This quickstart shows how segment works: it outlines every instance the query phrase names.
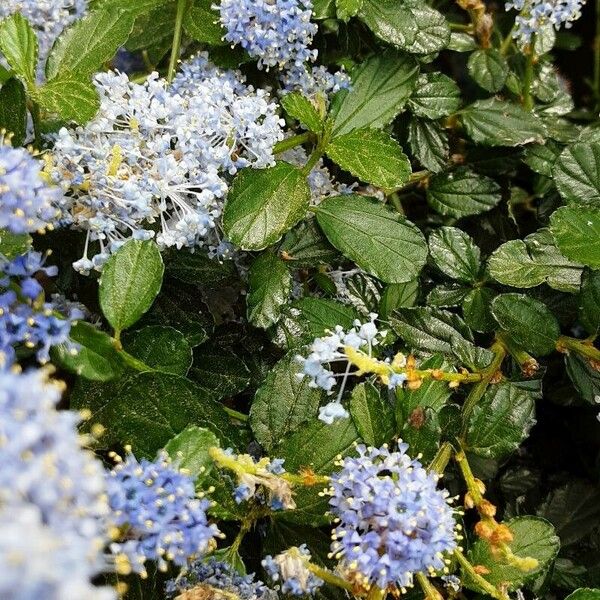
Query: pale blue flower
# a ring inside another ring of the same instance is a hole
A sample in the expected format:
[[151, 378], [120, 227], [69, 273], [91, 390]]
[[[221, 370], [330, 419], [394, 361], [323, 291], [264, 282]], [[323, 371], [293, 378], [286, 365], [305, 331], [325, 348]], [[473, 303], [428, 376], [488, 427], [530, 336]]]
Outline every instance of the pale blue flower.
[[281, 589], [282, 593], [298, 596], [313, 594], [316, 590], [322, 586], [324, 582], [307, 568], [306, 563], [310, 562], [311, 554], [306, 545], [304, 544], [298, 547], [293, 547], [275, 556], [268, 555], [262, 560], [262, 565], [272, 580], [276, 582], [281, 582]]

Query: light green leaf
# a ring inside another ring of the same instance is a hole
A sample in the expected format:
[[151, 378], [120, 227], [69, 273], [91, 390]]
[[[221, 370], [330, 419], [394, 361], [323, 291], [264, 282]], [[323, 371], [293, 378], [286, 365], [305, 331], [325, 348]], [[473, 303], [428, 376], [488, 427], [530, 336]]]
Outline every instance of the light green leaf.
[[486, 100], [479, 100], [462, 110], [460, 114], [463, 125], [472, 140], [483, 145], [492, 146], [519, 146], [534, 142], [543, 143], [545, 136], [545, 129], [542, 123], [536, 116], [519, 105], [506, 101], [491, 98]]
[[361, 180], [385, 189], [392, 189], [400, 187], [407, 182], [411, 172], [410, 163], [398, 142], [382, 131], [367, 128], [355, 130], [334, 139], [327, 148], [327, 154], [335, 162]]
[[476, 282], [480, 269], [480, 251], [471, 238], [460, 229], [453, 227], [441, 227], [433, 232], [429, 238], [429, 247], [431, 256], [436, 265], [443, 273], [456, 280], [471, 283]]
[[273, 252], [265, 252], [255, 259], [250, 269], [249, 276], [249, 287], [247, 301], [248, 320], [256, 327], [266, 329], [277, 322], [280, 316], [282, 307], [287, 301], [291, 291], [292, 277], [285, 263]]
[[500, 383], [487, 388], [486, 392], [473, 411], [469, 421], [469, 426], [465, 441], [465, 449], [472, 453], [482, 457], [499, 459], [504, 457], [517, 449], [523, 440], [529, 435], [529, 431], [535, 423], [534, 413], [536, 404], [530, 394], [508, 383]]
[[231, 187], [223, 212], [223, 226], [225, 234], [229, 240], [244, 250], [260, 250], [275, 243], [305, 215], [310, 201], [310, 191], [305, 177], [301, 170], [285, 162], [279, 162], [273, 167], [259, 170], [245, 169], [238, 174]]
[[186, 13], [184, 18], [183, 25], [185, 31], [190, 37], [196, 41], [206, 43], [215, 46], [219, 46], [228, 45], [224, 38], [226, 32], [219, 20], [220, 16], [218, 11], [212, 8], [214, 4], [212, 0], [195, 0], [193, 4]]
[[427, 256], [427, 246], [423, 236], [416, 226], [398, 214], [388, 209], [376, 200], [356, 195], [351, 195], [325, 199], [317, 208], [317, 220], [331, 243], [350, 259], [367, 272], [388, 283], [403, 283], [415, 278], [425, 263]]
[[62, 33], [54, 45], [46, 63], [46, 75], [49, 80], [79, 79], [86, 80], [99, 69], [101, 65], [112, 58], [116, 52], [127, 40], [133, 28], [135, 16], [132, 12], [113, 9], [104, 9], [91, 12]]
[[65, 121], [73, 121], [79, 124], [85, 124], [95, 116], [100, 106], [100, 100], [96, 89], [92, 83], [68, 78], [61, 78], [50, 82], [36, 89], [34, 95], [37, 102], [48, 111], [56, 114]]
[[489, 210], [498, 204], [501, 199], [500, 188], [494, 180], [488, 177], [477, 174], [465, 167], [459, 167], [453, 171], [441, 173], [432, 177], [427, 188], [427, 199], [430, 206], [441, 214], [460, 218], [469, 215], [479, 214]]
[[123, 359], [115, 347], [114, 341], [110, 336], [86, 322], [81, 321], [72, 327], [69, 336], [72, 341], [79, 345], [78, 351], [72, 353], [66, 344], [56, 345], [52, 350], [52, 359], [54, 363], [87, 379], [98, 381], [107, 381], [117, 378], [123, 373], [125, 366]]
[[14, 134], [10, 141], [13, 146], [21, 146], [25, 141], [27, 130], [27, 100], [24, 86], [18, 79], [13, 77], [3, 84], [0, 90], [0, 130]]
[[344, 94], [339, 95], [340, 100], [335, 102], [332, 111], [335, 115], [334, 135], [342, 135], [356, 129], [367, 127], [380, 128], [391, 122], [402, 110], [416, 85], [419, 68], [417, 62], [409, 56], [388, 50], [366, 60], [352, 72], [352, 89]]
[[338, 18], [344, 21], [348, 21], [352, 17], [356, 16], [363, 4], [363, 0], [336, 0], [336, 10]]
[[387, 319], [390, 314], [399, 307], [411, 307], [415, 305], [419, 294], [419, 279], [414, 279], [407, 282], [397, 284], [393, 283], [386, 286], [382, 294], [378, 312], [382, 319]]
[[182, 376], [186, 375], [192, 363], [192, 350], [184, 335], [171, 326], [148, 326], [126, 335], [123, 340], [123, 344], [126, 351], [153, 369]]
[[493, 300], [491, 305], [492, 313], [498, 324], [526, 350], [537, 356], [542, 356], [550, 353], [555, 350], [556, 343], [560, 335], [560, 327], [555, 317], [545, 304], [524, 294], [509, 293], [499, 295]]
[[566, 597], [565, 600], [600, 600], [600, 589], [580, 588]]
[[218, 438], [211, 430], [194, 425], [190, 425], [170, 440], [166, 445], [164, 449], [172, 460], [176, 462], [178, 468], [183, 469], [194, 479], [195, 485], [198, 489], [213, 469], [214, 463], [209, 454], [210, 447], [220, 447]]
[[[546, 570], [557, 555], [560, 548], [560, 540], [549, 522], [538, 517], [526, 516], [511, 519], [505, 522], [512, 532], [514, 539], [509, 545], [512, 553], [521, 558], [530, 557], [538, 560], [538, 567], [530, 571], [524, 571], [518, 567], [499, 560], [493, 553], [488, 542], [484, 540], [477, 540], [471, 548], [467, 556], [471, 564], [485, 566], [490, 572], [482, 576], [495, 586], [506, 585], [509, 591], [517, 589]], [[475, 584], [464, 575], [465, 584], [471, 589], [480, 590]]]
[[438, 11], [429, 6], [425, 3], [418, 0], [405, 0], [404, 5], [401, 9], [412, 15], [416, 24], [417, 28], [416, 34], [412, 43], [407, 44], [403, 49], [407, 52], [415, 54], [432, 54], [440, 51], [447, 47], [450, 41], [451, 32], [445, 17]]
[[349, 410], [355, 425], [362, 439], [370, 446], [379, 447], [391, 440], [395, 431], [395, 425], [394, 410], [388, 399], [381, 394], [379, 389], [368, 382], [357, 384], [352, 392], [349, 404]]
[[491, 48], [477, 50], [470, 55], [468, 62], [468, 70], [470, 75], [480, 87], [490, 92], [498, 92], [504, 87], [509, 71], [508, 64], [506, 60], [498, 50]]
[[312, 268], [316, 265], [321, 264], [327, 264], [339, 257], [337, 250], [330, 244], [317, 224], [315, 219], [302, 221], [293, 229], [287, 233], [280, 246], [279, 251], [283, 260], [292, 268]]
[[38, 43], [36, 34], [23, 15], [19, 12], [14, 13], [0, 22], [0, 51], [4, 56], [7, 62], [14, 72], [30, 86], [35, 83], [38, 54]]
[[488, 265], [490, 273], [495, 280], [505, 285], [522, 288], [530, 288], [545, 283], [557, 290], [574, 293], [579, 289], [582, 270], [582, 265], [570, 261], [563, 256], [558, 249], [549, 230], [543, 228], [521, 240], [512, 240], [500, 246], [489, 258]]
[[555, 162], [553, 170], [554, 181], [560, 194], [568, 203], [598, 206], [600, 202], [600, 141], [589, 141], [587, 142], [579, 142], [566, 147]]
[[600, 269], [600, 209], [592, 208], [568, 206], [559, 208], [550, 217], [550, 229], [560, 251], [567, 258], [595, 269]]
[[412, 118], [409, 124], [409, 143], [413, 154], [421, 164], [424, 167], [434, 173], [438, 173], [444, 170], [449, 159], [449, 150], [448, 135], [439, 123], [415, 118]]
[[109, 258], [104, 267], [100, 281], [99, 292], [100, 305], [106, 318], [116, 331], [121, 331], [131, 326], [150, 308], [161, 288], [164, 266], [160, 253], [155, 243], [151, 241], [145, 241], [129, 240], [118, 251]]
[[324, 121], [315, 107], [311, 100], [306, 97], [299, 92], [292, 92], [282, 96], [281, 103], [287, 114], [291, 117], [297, 120], [307, 129], [313, 132], [318, 133], [322, 131], [324, 125]]
[[0, 254], [9, 259], [10, 260], [27, 252], [31, 248], [32, 240], [28, 234], [15, 234], [7, 230], [0, 229]]
[[438, 119], [451, 114], [457, 110], [461, 103], [460, 96], [460, 90], [454, 81], [450, 78], [442, 73], [435, 72], [433, 73], [424, 73], [420, 75], [415, 89], [408, 102], [408, 107], [416, 116], [428, 119]]
[[297, 375], [301, 370], [301, 366], [297, 361], [293, 352], [278, 362], [267, 376], [263, 384], [257, 391], [251, 406], [250, 415], [250, 424], [257, 441], [268, 451], [280, 444], [286, 436], [298, 430], [302, 424], [316, 417], [319, 405], [324, 398], [325, 394], [322, 390], [310, 387], [308, 378], [300, 379]]

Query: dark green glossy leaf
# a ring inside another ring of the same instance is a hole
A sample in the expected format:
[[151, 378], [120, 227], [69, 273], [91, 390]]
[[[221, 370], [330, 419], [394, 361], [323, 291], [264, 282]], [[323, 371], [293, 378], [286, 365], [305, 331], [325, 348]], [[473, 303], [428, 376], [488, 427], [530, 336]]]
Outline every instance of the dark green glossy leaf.
[[450, 278], [467, 283], [472, 283], [476, 281], [480, 270], [480, 250], [466, 233], [455, 227], [443, 227], [433, 231], [428, 240], [431, 257], [438, 268]]
[[449, 159], [449, 146], [447, 134], [439, 123], [414, 118], [410, 120], [409, 129], [409, 143], [413, 154], [421, 164], [424, 167], [434, 173], [438, 173], [444, 169]]
[[358, 384], [353, 390], [349, 402], [349, 410], [355, 425], [363, 441], [371, 446], [378, 447], [390, 441], [395, 431], [395, 420], [393, 407], [387, 397], [383, 397], [378, 388], [367, 382]]
[[0, 129], [13, 134], [10, 140], [14, 146], [19, 146], [23, 144], [25, 140], [27, 131], [27, 102], [25, 90], [23, 84], [16, 78], [10, 78], [0, 89]]
[[456, 111], [459, 107], [461, 102], [460, 97], [460, 91], [458, 87], [451, 78], [441, 73], [424, 73], [419, 76], [416, 87], [408, 102], [408, 107], [416, 116], [428, 119], [438, 119], [449, 115]]
[[564, 149], [556, 161], [552, 171], [555, 183], [563, 199], [569, 203], [597, 206], [600, 201], [600, 141], [588, 141], [573, 144]]
[[224, 39], [226, 32], [220, 23], [218, 10], [213, 9], [213, 4], [212, 0], [194, 0], [193, 4], [186, 13], [184, 18], [183, 25], [184, 29], [188, 36], [197, 41], [217, 46], [226, 45], [227, 43]]
[[595, 269], [600, 269], [600, 209], [594, 208], [568, 206], [560, 208], [550, 216], [550, 229], [559, 249], [564, 256], [571, 260]]
[[477, 50], [471, 54], [468, 61], [468, 68], [470, 76], [474, 79], [479, 86], [490, 92], [498, 92], [504, 87], [509, 71], [508, 63], [504, 57], [498, 50], [491, 48]]
[[299, 92], [292, 92], [282, 96], [281, 103], [287, 114], [291, 117], [297, 120], [307, 129], [313, 132], [318, 133], [322, 131], [324, 124], [323, 120], [312, 101]]

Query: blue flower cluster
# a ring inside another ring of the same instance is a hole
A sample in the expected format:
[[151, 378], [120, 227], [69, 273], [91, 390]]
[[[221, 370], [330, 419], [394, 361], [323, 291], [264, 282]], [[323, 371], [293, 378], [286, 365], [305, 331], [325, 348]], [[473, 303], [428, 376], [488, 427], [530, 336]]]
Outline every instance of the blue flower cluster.
[[61, 387], [56, 383], [50, 382], [44, 370], [21, 373], [0, 370], [0, 511], [0, 597], [6, 600], [62, 600], [69, 598], [112, 599], [114, 595], [111, 590], [92, 587], [90, 579], [106, 567], [101, 553], [106, 541], [106, 520], [108, 512], [104, 475], [101, 463], [82, 447], [83, 440], [77, 434], [78, 415], [69, 411], [56, 411], [56, 405], [60, 399]]
[[[185, 64], [171, 86], [155, 72], [142, 84], [132, 83], [126, 75], [110, 72], [97, 75], [96, 85], [101, 97], [101, 106], [97, 117], [84, 127], [61, 130], [54, 141], [52, 177], [64, 186], [67, 197], [64, 210], [74, 228], [86, 231], [88, 235], [83, 258], [75, 263], [75, 268], [84, 274], [93, 269], [100, 270], [110, 254], [129, 238], [146, 239], [155, 237], [160, 247], [206, 247], [210, 255], [219, 256], [229, 248], [219, 236], [219, 219], [231, 177], [242, 167], [262, 168], [273, 164], [273, 145], [283, 137], [281, 120], [266, 91], [247, 86], [239, 72], [225, 72], [211, 65], [203, 53]], [[89, 242], [98, 241], [99, 249], [89, 258]]]
[[52, 225], [59, 213], [59, 206], [62, 196], [61, 188], [55, 186], [51, 186], [41, 177], [42, 164], [23, 148], [13, 148], [0, 138], [0, 229], [6, 229], [16, 234], [40, 232]]
[[514, 37], [522, 47], [530, 43], [533, 35], [540, 34], [543, 28], [553, 26], [557, 30], [564, 24], [566, 28], [570, 28], [573, 21], [581, 18], [581, 10], [586, 0], [513, 0], [505, 3], [505, 10], [515, 9], [521, 12], [515, 19]]
[[45, 257], [39, 252], [30, 251], [25, 254], [17, 257], [10, 261], [0, 257], [0, 320], [0, 357], [3, 365], [12, 364], [15, 359], [15, 347], [22, 344], [29, 348], [37, 348], [37, 359], [42, 363], [49, 361], [49, 351], [52, 346], [64, 344], [72, 351], [77, 351], [77, 345], [70, 341], [69, 336], [72, 324], [83, 317], [83, 313], [75, 306], [66, 306], [66, 312], [61, 312], [66, 303], [59, 298], [55, 301], [43, 302], [43, 288], [34, 276], [41, 273], [51, 277], [57, 274], [56, 267], [44, 267]]
[[300, 596], [314, 593], [324, 582], [307, 568], [307, 563], [310, 562], [311, 556], [310, 552], [305, 544], [298, 547], [293, 547], [275, 556], [268, 555], [262, 560], [262, 565], [267, 573], [274, 581], [282, 581], [281, 589], [282, 593]]
[[144, 565], [147, 560], [157, 561], [159, 569], [166, 570], [168, 560], [179, 566], [185, 565], [188, 559], [208, 552], [215, 543], [215, 539], [220, 533], [216, 525], [209, 523], [207, 513], [211, 502], [196, 497], [194, 483], [191, 477], [177, 469], [166, 454], [160, 454], [155, 461], [138, 460], [131, 454], [106, 475], [111, 518], [123, 535], [123, 539], [110, 545], [122, 572], [132, 571], [145, 577], [146, 573]]
[[[200, 598], [220, 597], [218, 591], [226, 593], [222, 597], [234, 597], [240, 600], [276, 600], [277, 595], [260, 581], [254, 579], [254, 575], [241, 575], [229, 564], [210, 557], [207, 561], [198, 560], [189, 565], [181, 576], [167, 583], [166, 590], [168, 597], [176, 596], [179, 600], [187, 597], [182, 592], [189, 591], [190, 600], [195, 597]], [[214, 596], [210, 594], [217, 592]], [[196, 591], [197, 595], [192, 594]]]
[[38, 40], [40, 64], [38, 70], [38, 80], [44, 80], [44, 70], [45, 62], [54, 43], [63, 30], [84, 15], [88, 7], [88, 0], [3, 0], [0, 4], [0, 19], [20, 12], [29, 22], [36, 32]]
[[456, 548], [454, 511], [448, 504], [448, 492], [437, 489], [437, 476], [426, 471], [418, 461], [410, 458], [406, 453], [408, 445], [401, 442], [393, 453], [385, 446], [379, 449], [358, 445], [358, 458], [347, 457], [339, 465], [343, 468], [331, 478], [331, 512], [340, 521], [333, 533], [332, 555], [341, 561], [341, 568], [355, 580], [366, 586], [375, 584], [384, 590], [389, 586], [407, 587], [412, 585], [413, 574], [421, 572], [428, 573], [445, 569], [444, 554]]

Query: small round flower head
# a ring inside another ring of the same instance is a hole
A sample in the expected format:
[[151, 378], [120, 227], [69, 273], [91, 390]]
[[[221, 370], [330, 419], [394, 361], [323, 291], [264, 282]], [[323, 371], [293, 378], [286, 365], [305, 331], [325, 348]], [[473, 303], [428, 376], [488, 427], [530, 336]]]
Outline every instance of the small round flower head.
[[456, 548], [454, 512], [448, 504], [448, 492], [437, 489], [437, 477], [424, 469], [419, 461], [411, 459], [406, 453], [408, 445], [400, 443], [396, 452], [390, 452], [386, 446], [378, 449], [361, 445], [357, 447], [358, 458], [347, 457], [341, 464], [341, 471], [331, 476], [331, 512], [340, 520], [333, 533], [332, 554], [341, 560], [341, 568], [369, 584], [374, 584], [384, 589], [390, 586], [406, 587], [412, 584], [413, 574], [421, 572], [427, 573], [445, 568], [444, 554]]
[[553, 26], [557, 30], [564, 24], [566, 28], [570, 28], [573, 22], [581, 17], [581, 10], [586, 0], [511, 0], [505, 3], [505, 10], [515, 9], [521, 12], [516, 18], [513, 36], [522, 48], [531, 42], [532, 36], [541, 32], [544, 27]]
[[44, 79], [44, 68], [46, 60], [54, 43], [63, 30], [83, 16], [87, 10], [88, 0], [3, 0], [0, 4], [0, 19], [20, 12], [29, 22], [37, 34], [39, 49], [39, 60], [38, 77], [40, 81]]
[[56, 219], [59, 213], [58, 207], [62, 198], [62, 192], [59, 187], [50, 185], [41, 177], [42, 163], [36, 159], [26, 150], [22, 148], [13, 148], [0, 138], [0, 229], [6, 229], [16, 234], [39, 232], [52, 225]]
[[262, 562], [262, 566], [273, 581], [281, 582], [281, 593], [301, 596], [313, 593], [325, 583], [308, 569], [307, 564], [311, 560], [311, 555], [305, 544], [298, 547], [293, 547], [274, 557], [270, 555], [266, 556]]
[[260, 581], [255, 580], [253, 575], [241, 575], [229, 564], [210, 557], [205, 561], [199, 560], [192, 563], [177, 579], [171, 580], [167, 583], [166, 589], [168, 597], [175, 597], [179, 600], [193, 600], [197, 598], [221, 598], [220, 592], [224, 592], [223, 599], [231, 597], [241, 600], [276, 600], [277, 594], [269, 589]]
[[[273, 164], [273, 145], [282, 138], [281, 121], [265, 93], [246, 86], [238, 73], [221, 71], [208, 63], [205, 55], [199, 55], [186, 64], [171, 86], [154, 74], [150, 75], [144, 84], [131, 83], [125, 74], [107, 73], [96, 75], [96, 86], [102, 99], [98, 116], [84, 127], [60, 131], [55, 142], [53, 175], [56, 181], [63, 182], [68, 196], [66, 209], [74, 228], [86, 231], [88, 235], [83, 257], [73, 266], [85, 274], [93, 269], [100, 270], [110, 254], [129, 238], [148, 239], [155, 236], [160, 247], [206, 247], [211, 255], [223, 255], [219, 220], [231, 177], [239, 168], [250, 166], [260, 168]], [[100, 251], [91, 257], [89, 242], [99, 242]]]
[[273, 67], [288, 68], [295, 65], [299, 66], [306, 62], [315, 60], [317, 51], [308, 49], [318, 28], [310, 21], [312, 14], [312, 2], [308, 0], [222, 0], [217, 7], [220, 12], [221, 22], [226, 30], [225, 39], [233, 45], [240, 45], [254, 58], [258, 58], [258, 67], [267, 69]]
[[111, 517], [115, 526], [126, 534], [123, 540], [111, 544], [111, 551], [115, 554], [123, 572], [131, 571], [145, 576], [144, 563], [148, 560], [157, 561], [159, 568], [165, 571], [168, 560], [179, 566], [185, 565], [189, 558], [204, 554], [210, 550], [219, 531], [216, 525], [209, 523], [206, 511], [210, 506], [209, 501], [196, 498], [194, 483], [192, 478], [178, 469], [164, 453], [152, 462], [145, 459], [139, 461], [131, 454], [106, 475]]
[[[69, 569], [73, 571], [74, 580], [79, 586], [105, 566], [100, 554], [107, 538], [105, 524], [108, 511], [104, 475], [101, 463], [83, 448], [84, 441], [76, 431], [80, 418], [75, 412], [56, 410], [62, 388], [56, 383], [50, 382], [45, 371], [39, 370], [21, 373], [5, 370], [0, 373], [0, 520], [13, 523], [10, 536], [3, 523], [0, 539], [0, 565], [10, 556], [30, 558], [34, 562], [20, 565], [19, 569], [31, 570], [32, 581], [39, 577], [41, 587], [49, 577], [49, 585], [60, 585], [40, 564], [43, 544], [55, 545], [56, 552], [47, 552], [45, 559], [56, 566], [68, 589]], [[61, 598], [39, 592], [37, 596], [6, 595], [0, 592], [1, 598]], [[0, 590], [5, 583], [2, 578], [7, 576], [7, 569], [0, 567]], [[31, 544], [41, 544], [35, 553]], [[22, 586], [33, 582], [23, 578]]]
[[[71, 351], [75, 352], [78, 348], [69, 338], [72, 325], [84, 316], [82, 311], [59, 297], [49, 303], [41, 301], [43, 289], [34, 275], [42, 273], [50, 277], [57, 275], [56, 266], [46, 267], [44, 263], [46, 257], [36, 251], [30, 251], [24, 255], [19, 256], [10, 261], [0, 257], [0, 273], [5, 276], [0, 278], [0, 354], [4, 365], [12, 363], [15, 358], [14, 348], [19, 345], [37, 349], [36, 355], [41, 364], [49, 361], [49, 351], [51, 347], [63, 344]], [[19, 294], [15, 293], [13, 288], [18, 288]]]

